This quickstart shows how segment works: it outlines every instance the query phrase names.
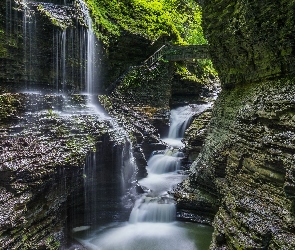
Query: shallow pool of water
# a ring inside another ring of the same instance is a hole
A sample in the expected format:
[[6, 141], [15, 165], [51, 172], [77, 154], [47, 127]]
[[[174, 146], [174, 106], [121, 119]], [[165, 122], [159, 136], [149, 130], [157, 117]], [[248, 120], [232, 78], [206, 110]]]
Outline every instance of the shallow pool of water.
[[184, 222], [158, 223], [142, 222], [144, 223], [123, 223], [111, 224], [105, 227], [102, 227], [95, 230], [89, 230], [77, 232], [74, 235], [77, 240], [89, 250], [183, 250], [205, 250], [209, 248], [211, 237], [213, 231], [212, 227], [194, 223]]

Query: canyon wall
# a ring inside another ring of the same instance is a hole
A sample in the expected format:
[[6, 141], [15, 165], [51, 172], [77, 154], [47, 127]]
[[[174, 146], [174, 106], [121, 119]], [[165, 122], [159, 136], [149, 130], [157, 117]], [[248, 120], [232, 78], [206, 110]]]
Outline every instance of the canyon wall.
[[[80, 226], [95, 226], [106, 222], [126, 220], [129, 216], [133, 204], [136, 187], [132, 183], [135, 174], [138, 170], [132, 156], [132, 146], [125, 131], [117, 127], [109, 120], [103, 120], [97, 113], [89, 112], [85, 106], [88, 96], [73, 95], [66, 98], [60, 95], [24, 94], [11, 94], [7, 93], [0, 95], [0, 202], [0, 244], [3, 249], [67, 249], [67, 241], [71, 242], [72, 228]], [[139, 151], [137, 159], [141, 156]]]
[[198, 159], [192, 164], [190, 177], [178, 187], [175, 194], [180, 210], [184, 215], [197, 214], [201, 215], [198, 221], [210, 223], [213, 219], [214, 233], [210, 249], [293, 249], [295, 240], [295, 166], [294, 162], [295, 144], [295, 115], [294, 40], [294, 1], [239, 1], [224, 0], [222, 1], [203, 1], [204, 30], [210, 45], [210, 52], [215, 67], [219, 74], [223, 90], [215, 103], [204, 146]]

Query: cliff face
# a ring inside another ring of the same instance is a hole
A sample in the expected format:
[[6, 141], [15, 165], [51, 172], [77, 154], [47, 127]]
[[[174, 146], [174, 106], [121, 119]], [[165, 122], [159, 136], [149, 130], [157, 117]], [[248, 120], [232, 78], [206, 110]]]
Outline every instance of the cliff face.
[[199, 221], [208, 222], [213, 219], [214, 231], [211, 249], [293, 249], [295, 240], [294, 228], [295, 222], [295, 210], [294, 127], [295, 112], [294, 57], [294, 1], [259, 1], [227, 1], [204, 1], [203, 11], [205, 33], [209, 42], [213, 63], [219, 74], [223, 89], [215, 104], [204, 147], [198, 159], [192, 164], [190, 177], [176, 190], [176, 198], [183, 213], [200, 213]]
[[61, 1], [52, 1], [47, 3], [33, 2], [29, 1], [27, 2], [10, 0], [0, 4], [1, 18], [0, 29], [2, 32], [0, 36], [1, 47], [0, 60], [1, 69], [0, 76], [0, 86], [9, 90], [18, 91], [26, 89], [33, 89], [52, 91], [80, 91], [85, 89], [85, 85], [81, 86], [81, 82], [84, 82], [85, 75], [81, 69], [85, 66], [85, 49], [82, 45], [84, 36], [88, 32], [83, 23], [79, 23], [79, 18], [82, 14], [73, 6], [58, 5]]
[[131, 177], [136, 170], [131, 155], [131, 144], [127, 142], [125, 133], [114, 128], [110, 122], [102, 120], [99, 115], [88, 112], [85, 106], [86, 96], [72, 95], [66, 99], [61, 96], [34, 94], [6, 94], [0, 95], [0, 192], [0, 244], [3, 249], [57, 249], [63, 246], [72, 228], [86, 224], [90, 226], [109, 221], [125, 219], [129, 214], [132, 201], [132, 191], [122, 202], [122, 197], [131, 186]]
[[274, 77], [291, 74], [295, 70], [294, 57], [294, 8], [295, 2], [285, 0], [274, 2], [269, 0], [256, 2], [250, 1], [241, 1], [221, 0], [216, 5], [216, 1], [204, 1], [203, 11], [204, 27], [206, 35], [210, 45], [212, 59], [221, 79], [222, 83], [227, 86], [233, 86], [238, 83], [247, 82], [252, 82]]

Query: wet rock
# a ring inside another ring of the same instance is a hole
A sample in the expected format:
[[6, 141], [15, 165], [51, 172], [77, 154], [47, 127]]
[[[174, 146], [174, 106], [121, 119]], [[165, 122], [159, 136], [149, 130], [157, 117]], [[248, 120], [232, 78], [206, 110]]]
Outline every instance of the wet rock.
[[201, 151], [204, 142], [207, 135], [207, 127], [211, 118], [212, 109], [209, 109], [204, 112], [193, 117], [193, 121], [189, 127], [185, 132], [184, 138], [183, 141], [185, 145], [185, 154], [189, 161], [190, 160], [195, 160]]
[[226, 239], [224, 234], [220, 233], [215, 236], [216, 242], [216, 243], [218, 246], [222, 245], [226, 243]]
[[[294, 232], [293, 191], [291, 177], [293, 172], [294, 134], [291, 129], [295, 124], [292, 118], [293, 114], [293, 98], [288, 98], [289, 94], [295, 92], [292, 79], [282, 79], [278, 81], [265, 81], [259, 85], [251, 84], [222, 92], [215, 105], [206, 140], [198, 160], [192, 164], [190, 178], [176, 189], [175, 196], [179, 207], [183, 209], [192, 209], [196, 211], [205, 207], [210, 211], [218, 211], [214, 219], [213, 225], [215, 229], [213, 238], [215, 246], [234, 248], [238, 247], [264, 249], [267, 244], [270, 249], [283, 249], [294, 240]], [[219, 233], [225, 234], [226, 242], [218, 243], [216, 238]]]
[[[1, 247], [8, 249], [21, 248], [28, 249], [52, 247], [57, 249], [66, 239], [64, 228], [67, 217], [67, 203], [72, 194], [84, 188], [83, 170], [86, 156], [88, 152], [93, 151], [108, 129], [109, 125], [104, 123], [98, 116], [92, 114], [63, 116], [55, 110], [44, 110], [55, 98], [42, 95], [28, 94], [2, 94], [0, 99], [10, 102], [12, 111], [11, 115], [15, 115], [16, 119], [2, 120], [1, 127], [7, 127], [7, 130], [2, 129], [0, 140], [0, 179], [1, 183], [0, 192], [0, 221]], [[0, 109], [5, 109], [5, 105], [0, 105]]]
[[[201, 202], [205, 201], [207, 206], [218, 210], [213, 221], [214, 230], [212, 243], [209, 249], [293, 249], [295, 240], [294, 227], [294, 148], [294, 78], [295, 66], [293, 40], [294, 20], [290, 20], [294, 13], [294, 4], [287, 1], [274, 2], [224, 1], [216, 3], [212, 1], [203, 1], [204, 31], [209, 42], [211, 58], [221, 80], [222, 90], [214, 107], [205, 142], [198, 159], [192, 164], [190, 177], [177, 189], [175, 194], [178, 204], [185, 204], [183, 209], [192, 207], [196, 210], [202, 208]], [[286, 13], [283, 18], [277, 13]], [[220, 241], [220, 235], [226, 239]]]

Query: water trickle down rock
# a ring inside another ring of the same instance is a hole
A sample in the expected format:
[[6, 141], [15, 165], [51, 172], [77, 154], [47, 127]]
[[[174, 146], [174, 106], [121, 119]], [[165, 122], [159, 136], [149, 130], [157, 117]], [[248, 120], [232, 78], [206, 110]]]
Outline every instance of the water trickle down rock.
[[11, 37], [12, 41], [7, 47], [7, 53], [3, 55], [2, 65], [5, 70], [1, 71], [1, 79], [6, 88], [13, 91], [20, 90], [41, 90], [51, 92], [67, 93], [80, 92], [99, 92], [99, 86], [95, 86], [100, 63], [97, 54], [98, 42], [91, 31], [91, 21], [89, 17], [85, 18], [86, 12], [85, 4], [81, 1], [67, 2], [65, 5], [59, 1], [44, 2], [24, 1], [16, 2], [11, 0], [7, 5], [2, 7], [5, 24], [6, 26], [5, 35]]

